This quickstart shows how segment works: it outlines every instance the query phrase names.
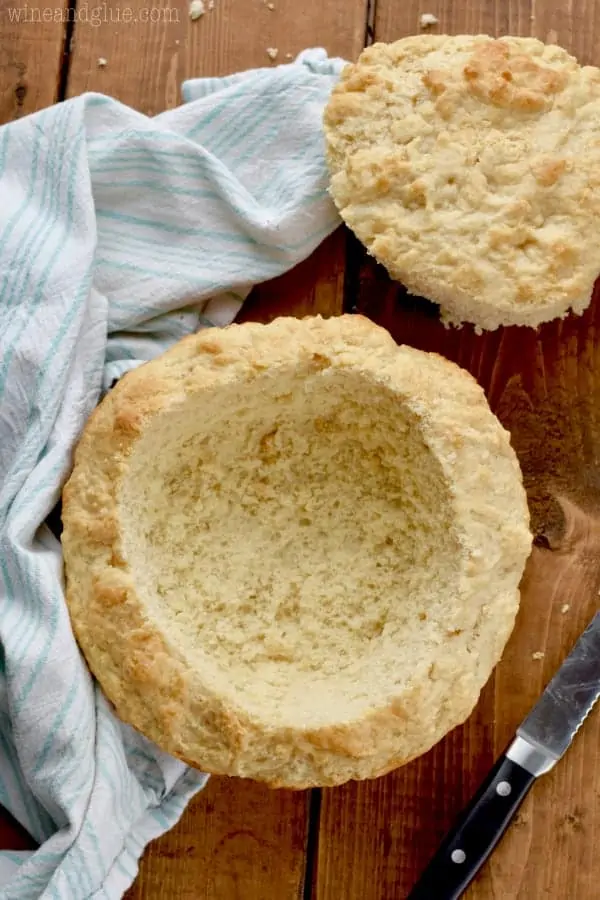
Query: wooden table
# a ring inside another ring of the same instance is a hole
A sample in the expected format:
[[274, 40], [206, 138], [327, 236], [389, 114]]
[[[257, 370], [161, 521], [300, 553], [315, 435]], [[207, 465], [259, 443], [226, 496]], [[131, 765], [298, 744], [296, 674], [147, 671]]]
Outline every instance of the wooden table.
[[[585, 316], [547, 325], [538, 332], [512, 328], [478, 338], [470, 328], [445, 332], [432, 305], [404, 295], [341, 228], [298, 269], [254, 292], [241, 317], [268, 320], [279, 314], [362, 312], [389, 327], [397, 340], [441, 352], [470, 370], [487, 390], [492, 407], [510, 430], [524, 470], [537, 543], [524, 580], [522, 609], [509, 648], [469, 721], [421, 759], [378, 781], [307, 793], [272, 791], [252, 783], [215, 777], [192, 804], [177, 827], [149, 847], [128, 900], [392, 900], [404, 897], [444, 832], [597, 607], [600, 572], [600, 295]], [[6, 0], [0, 0], [0, 121], [7, 121], [88, 89], [109, 93], [150, 115], [179, 102], [179, 85], [185, 77], [218, 74], [271, 63], [265, 48], [277, 48], [280, 61], [308, 46], [323, 45], [331, 53], [355, 59], [365, 42], [394, 39], [418, 31], [421, 12], [433, 12], [441, 21], [436, 31], [531, 35], [560, 43], [586, 63], [600, 64], [600, 7], [591, 0], [308, 0], [215, 0], [214, 8], [192, 23], [185, 0], [158, 0], [144, 15], [135, 0], [88, 5], [103, 10], [100, 25], [84, 20], [84, 0], [63, 0], [73, 22], [66, 25], [39, 0], [29, 0], [29, 21], [15, 25]], [[467, 894], [468, 900], [591, 900], [600, 896], [600, 714], [590, 718], [564, 763], [535, 788], [499, 849]], [[22, 846], [27, 840], [7, 822], [0, 832], [4, 846]]]

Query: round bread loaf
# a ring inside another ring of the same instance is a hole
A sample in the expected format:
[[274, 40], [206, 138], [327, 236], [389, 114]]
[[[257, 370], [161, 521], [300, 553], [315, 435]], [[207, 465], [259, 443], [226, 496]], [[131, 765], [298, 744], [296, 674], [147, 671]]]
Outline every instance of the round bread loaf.
[[326, 109], [324, 118], [332, 196], [344, 220], [369, 250], [411, 292], [438, 302], [447, 321], [466, 322], [488, 329], [511, 324], [534, 326], [572, 311], [580, 314], [589, 304], [595, 280], [600, 272], [600, 70], [581, 66], [559, 46], [547, 46], [532, 38], [422, 35], [366, 48], [357, 64], [346, 67]]
[[335, 318], [279, 319], [269, 325], [247, 324], [207, 330], [183, 340], [159, 358], [124, 376], [91, 416], [76, 450], [74, 469], [63, 494], [63, 539], [68, 601], [75, 633], [91, 667], [120, 716], [164, 749], [206, 771], [251, 777], [278, 786], [297, 788], [375, 776], [422, 753], [469, 715], [511, 632], [518, 604], [518, 586], [530, 548], [527, 507], [519, 467], [507, 433], [490, 411], [482, 390], [470, 375], [440, 357], [396, 344], [386, 331], [358, 315]]

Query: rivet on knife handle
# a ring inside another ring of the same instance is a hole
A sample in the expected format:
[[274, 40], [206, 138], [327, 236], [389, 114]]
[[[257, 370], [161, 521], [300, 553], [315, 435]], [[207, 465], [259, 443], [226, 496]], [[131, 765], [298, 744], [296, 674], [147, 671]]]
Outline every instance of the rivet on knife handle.
[[410, 894], [408, 900], [457, 900], [463, 893], [501, 838], [536, 778], [548, 772], [568, 749], [575, 734], [593, 707], [600, 693], [600, 612], [592, 621], [545, 690], [539, 701], [517, 730], [517, 735], [506, 752], [500, 758], [435, 855]]
[[409, 900], [455, 900], [460, 897], [499, 841], [536, 778], [503, 754], [492, 770], [478, 792], [441, 846], [409, 896]]

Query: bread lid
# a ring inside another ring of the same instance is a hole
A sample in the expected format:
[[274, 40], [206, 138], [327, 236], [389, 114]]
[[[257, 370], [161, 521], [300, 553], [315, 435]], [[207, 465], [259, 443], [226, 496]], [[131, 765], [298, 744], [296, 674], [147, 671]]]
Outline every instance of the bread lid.
[[486, 329], [513, 324], [531, 326], [587, 308], [600, 267], [600, 69], [580, 66], [564, 49], [529, 38], [505, 37], [495, 40], [484, 35], [453, 36], [424, 34], [366, 48], [356, 64], [346, 67], [325, 111], [327, 154], [332, 175], [331, 194], [344, 220], [373, 254], [409, 291], [439, 303], [446, 320], [472, 323]]
[[76, 636], [92, 670], [121, 717], [167, 751], [206, 771], [251, 777], [278, 786], [298, 788], [378, 775], [424, 752], [469, 715], [511, 632], [518, 604], [518, 586], [530, 546], [527, 507], [519, 467], [508, 436], [487, 405], [483, 391], [469, 374], [438, 356], [396, 344], [386, 331], [357, 315], [333, 318], [279, 319], [268, 325], [248, 324], [206, 330], [182, 340], [162, 356], [125, 375], [91, 416], [76, 450], [74, 468], [63, 494], [63, 539], [68, 603]]

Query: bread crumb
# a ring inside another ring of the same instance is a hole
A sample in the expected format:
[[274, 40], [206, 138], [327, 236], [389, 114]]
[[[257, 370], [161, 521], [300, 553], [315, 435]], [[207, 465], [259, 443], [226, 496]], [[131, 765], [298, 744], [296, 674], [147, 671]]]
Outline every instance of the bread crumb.
[[175, 40], [175, 45], [179, 45], [180, 44], [180, 40], [178, 39]]
[[205, 12], [205, 8], [203, 0], [191, 0], [189, 7], [189, 15], [193, 22], [194, 21], [200, 18]]
[[99, 57], [101, 58], [98, 58], [97, 63], [98, 67], [106, 67], [107, 65], [107, 59], [103, 57]]
[[291, 59], [293, 58], [293, 54], [289, 52], [285, 54], [285, 58], [287, 59]]
[[545, 654], [545, 653], [541, 651], [537, 651], [532, 654], [532, 659], [535, 660], [540, 660], [544, 658]]
[[266, 4], [267, 8], [268, 9], [272, 11], [275, 10], [275, 4], [271, 2], [270, 2]]
[[277, 59], [278, 55], [279, 52], [277, 48], [276, 48], [268, 47], [270, 48], [266, 48], [266, 53], [271, 60], [274, 61]]
[[436, 16], [431, 13], [423, 13], [420, 17], [420, 28], [425, 29], [439, 24], [439, 20]]
[[564, 603], [561, 608], [561, 612], [562, 614], [566, 614], [569, 610], [570, 609], [570, 605], [568, 603]]
[[207, 7], [208, 11], [213, 11], [215, 6], [214, 0], [209, 0]]

